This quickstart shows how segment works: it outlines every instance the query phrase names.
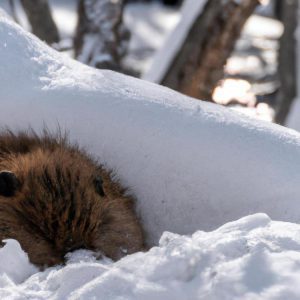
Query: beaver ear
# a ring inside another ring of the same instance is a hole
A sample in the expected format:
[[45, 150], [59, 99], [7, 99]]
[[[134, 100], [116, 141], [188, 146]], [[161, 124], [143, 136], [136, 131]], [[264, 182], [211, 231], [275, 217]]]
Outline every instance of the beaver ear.
[[7, 171], [1, 171], [0, 174], [0, 196], [8, 197], [12, 197], [18, 189], [20, 185], [19, 182], [19, 181], [14, 173]]
[[103, 181], [101, 177], [100, 176], [96, 176], [93, 182], [97, 193], [101, 196], [104, 197], [105, 195], [103, 188]]

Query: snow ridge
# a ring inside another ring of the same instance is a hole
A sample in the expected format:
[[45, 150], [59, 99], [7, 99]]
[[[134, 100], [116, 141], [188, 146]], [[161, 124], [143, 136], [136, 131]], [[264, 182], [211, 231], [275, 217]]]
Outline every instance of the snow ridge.
[[[300, 270], [300, 225], [271, 221], [266, 214], [255, 214], [227, 224], [212, 232], [197, 231], [191, 236], [182, 236], [165, 232], [161, 238], [158, 247], [154, 247], [147, 252], [130, 255], [115, 263], [107, 259], [97, 261], [90, 251], [80, 250], [68, 255], [68, 263], [64, 266], [59, 266], [47, 269], [42, 272], [36, 272], [20, 284], [13, 283], [14, 276], [9, 273], [5, 276], [0, 276], [0, 295], [1, 299], [86, 299], [104, 299], [108, 300], [119, 299], [156, 299], [160, 300], [205, 299], [217, 300], [258, 299], [300, 299], [300, 280], [298, 275]], [[9, 247], [17, 261], [21, 257], [25, 256], [17, 242], [11, 241], [4, 248], [0, 249], [0, 260], [1, 266], [4, 259], [3, 254]], [[32, 266], [27, 266], [28, 270], [24, 270], [24, 265], [18, 276], [23, 276]]]

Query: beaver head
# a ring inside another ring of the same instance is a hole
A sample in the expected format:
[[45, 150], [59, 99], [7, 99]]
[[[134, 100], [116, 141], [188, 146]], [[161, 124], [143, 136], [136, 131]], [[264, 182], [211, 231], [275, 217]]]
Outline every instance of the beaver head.
[[56, 139], [48, 136], [40, 138], [33, 134], [19, 134], [5, 133], [0, 136], [0, 241], [7, 238], [13, 238], [19, 241], [22, 247], [28, 254], [31, 261], [38, 265], [51, 265], [63, 262], [66, 253], [75, 249], [84, 248], [98, 251], [115, 260], [127, 254], [143, 249], [143, 239], [141, 227], [135, 215], [132, 200], [117, 183], [112, 180], [109, 173], [76, 146], [71, 146], [63, 139]]

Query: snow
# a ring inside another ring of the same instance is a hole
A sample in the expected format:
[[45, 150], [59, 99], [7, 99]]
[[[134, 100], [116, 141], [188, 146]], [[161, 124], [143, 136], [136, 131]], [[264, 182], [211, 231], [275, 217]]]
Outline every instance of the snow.
[[274, 19], [269, 18], [257, 15], [252, 15], [245, 24], [245, 25], [243, 29], [243, 34], [252, 36], [253, 38], [254, 39], [258, 37], [268, 39], [275, 39], [273, 40], [279, 39], [283, 32], [284, 28], [281, 22]]
[[125, 59], [125, 63], [129, 68], [133, 68], [142, 72], [143, 73], [151, 67], [154, 53], [164, 45], [169, 34], [175, 27], [178, 23], [180, 19], [180, 13], [179, 9], [175, 9], [167, 6], [165, 6], [158, 2], [150, 2], [148, 3], [129, 3], [125, 6], [124, 15], [124, 22], [131, 32], [131, 37], [129, 43], [129, 50], [128, 55]]
[[257, 212], [264, 212], [276, 219], [296, 222], [300, 220], [299, 210], [296, 205], [300, 192], [300, 143], [299, 134], [281, 127], [250, 119], [220, 106], [193, 100], [166, 88], [112, 72], [95, 70], [72, 60], [47, 47], [37, 39], [1, 16], [0, 25], [0, 76], [1, 80], [0, 97], [1, 101], [0, 126], [7, 126], [14, 129], [32, 127], [38, 131], [46, 126], [55, 131], [58, 126], [69, 131], [71, 140], [78, 142], [114, 172], [123, 185], [137, 198], [137, 209], [145, 227], [149, 244], [156, 244], [164, 230], [188, 235], [198, 229], [211, 230], [229, 221]]
[[11, 285], [12, 283], [19, 284], [27, 278], [38, 271], [38, 269], [30, 263], [28, 257], [26, 253], [22, 251], [20, 244], [15, 240], [7, 239], [9, 240], [4, 240], [5, 246], [2, 248], [0, 248], [0, 263], [1, 267], [0, 272], [0, 287], [7, 284]]
[[70, 139], [77, 142], [106, 165], [137, 200], [137, 210], [146, 231], [149, 251], [128, 256], [113, 264], [109, 259], [97, 261], [91, 252], [83, 250], [69, 254], [69, 263], [37, 272], [29, 262], [16, 241], [8, 241], [0, 251], [0, 299], [206, 299], [299, 299], [300, 225], [271, 221], [265, 214], [257, 214], [223, 226], [216, 230], [220, 225], [247, 215], [261, 212], [266, 213], [274, 220], [300, 222], [299, 196], [300, 192], [300, 134], [283, 127], [248, 118], [238, 113], [217, 105], [194, 100], [166, 88], [109, 71], [95, 70], [72, 60], [51, 49], [1, 14], [0, 19], [0, 126], [14, 129], [31, 127], [40, 132], [45, 126], [54, 131], [58, 126], [69, 131]]
[[[137, 299], [177, 300], [188, 299], [222, 299], [227, 300], [244, 299], [248, 300], [261, 299], [299, 299], [300, 295], [299, 283], [300, 259], [300, 225], [289, 223], [271, 221], [266, 214], [256, 214], [225, 225], [214, 231], [210, 232], [197, 231], [192, 236], [183, 236], [166, 232], [162, 236], [158, 246], [144, 253], [137, 253], [126, 257], [115, 263], [108, 260], [96, 260], [91, 252], [84, 250], [80, 250], [68, 255], [68, 261], [66, 265], [53, 267], [33, 274], [17, 285], [10, 280], [10, 274], [0, 277], [0, 299], [107, 299]], [[5, 251], [8, 246], [17, 260], [25, 255], [17, 243], [12, 241], [0, 250]], [[32, 266], [27, 265], [27, 269], [19, 270], [19, 276], [32, 272]], [[6, 263], [4, 258], [0, 256], [0, 264]]]

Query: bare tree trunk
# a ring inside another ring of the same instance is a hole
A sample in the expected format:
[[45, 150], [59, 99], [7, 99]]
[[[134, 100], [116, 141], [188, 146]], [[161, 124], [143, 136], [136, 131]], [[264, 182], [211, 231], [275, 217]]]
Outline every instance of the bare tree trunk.
[[59, 37], [58, 30], [54, 21], [52, 17], [49, 5], [47, 0], [21, 0], [22, 5], [30, 23], [32, 28], [32, 32], [42, 40], [43, 40], [49, 44], [55, 43], [59, 42]]
[[121, 61], [127, 51], [127, 48], [130, 35], [122, 23], [123, 11], [123, 0], [80, 0], [78, 7], [78, 15], [79, 15], [75, 39], [74, 38], [75, 57], [82, 62], [97, 68], [114, 70], [118, 71], [122, 71]]
[[241, 1], [229, 0], [224, 1], [216, 0], [208, 0], [202, 12], [201, 12], [191, 28], [182, 46], [161, 83], [162, 84], [176, 90], [193, 97], [205, 100], [211, 100], [213, 90], [220, 79], [222, 79], [224, 74], [223, 69], [227, 59], [230, 55], [241, 32], [243, 25], [259, 3], [258, 0], [245, 0]]
[[298, 6], [298, 0], [290, 0], [288, 1], [278, 1], [278, 14], [284, 26], [284, 32], [280, 40], [279, 61], [279, 66], [278, 71], [280, 83], [280, 88], [277, 95], [275, 121], [276, 123], [284, 124], [290, 110], [292, 104], [296, 97], [297, 91], [297, 42], [295, 37], [295, 33], [297, 28]]

